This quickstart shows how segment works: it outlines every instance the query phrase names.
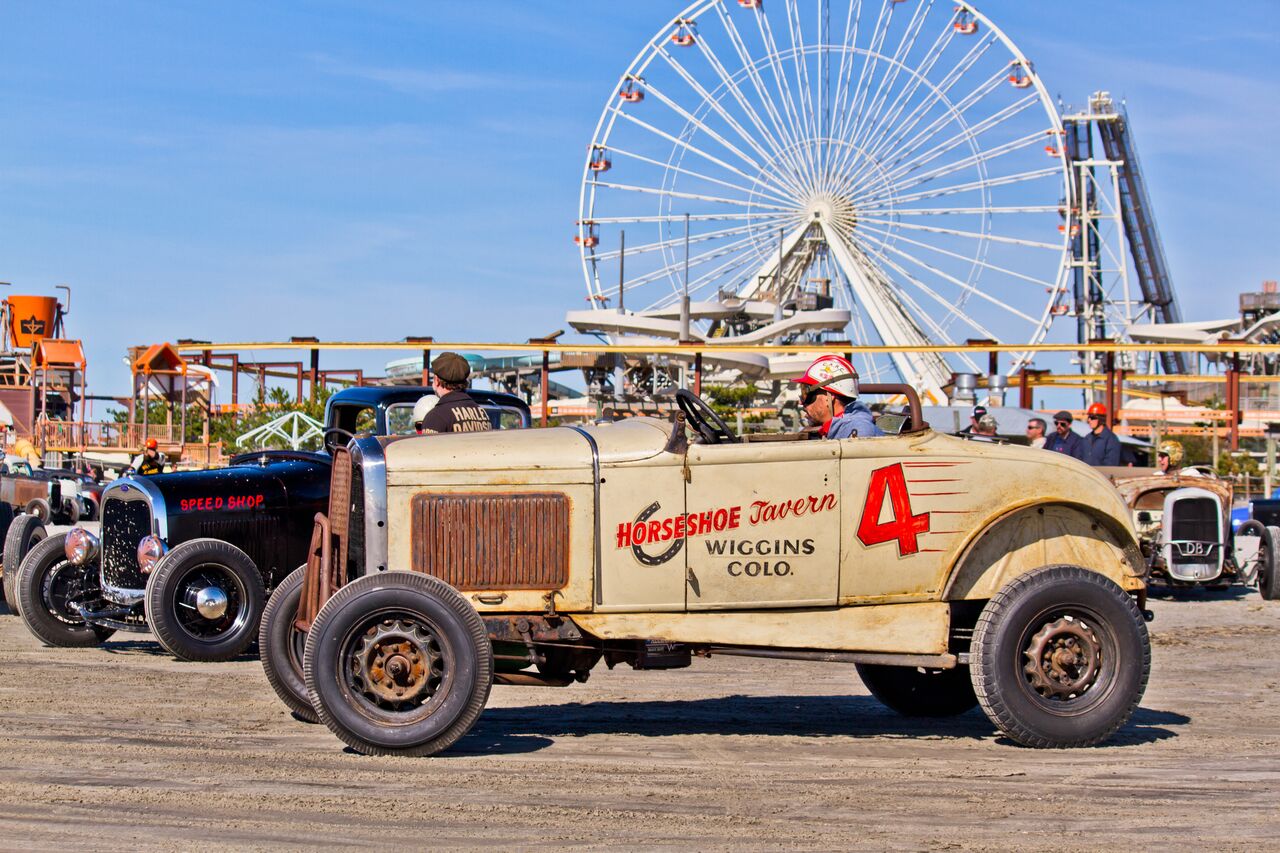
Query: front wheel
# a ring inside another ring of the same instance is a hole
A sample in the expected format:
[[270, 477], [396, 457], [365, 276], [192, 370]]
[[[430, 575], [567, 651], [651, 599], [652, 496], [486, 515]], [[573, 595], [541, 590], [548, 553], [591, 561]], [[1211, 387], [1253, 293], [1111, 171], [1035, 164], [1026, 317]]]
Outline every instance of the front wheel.
[[1276, 554], [1280, 546], [1280, 527], [1268, 526], [1266, 530], [1267, 536], [1263, 537], [1263, 543], [1266, 553], [1260, 556], [1261, 564], [1257, 578], [1260, 595], [1264, 600], [1275, 600], [1280, 597], [1280, 555]]
[[146, 614], [153, 632], [162, 646], [177, 658], [190, 661], [226, 661], [243, 653], [256, 638], [266, 599], [265, 587], [259, 569], [242, 550], [224, 541], [205, 538], [183, 542], [163, 557], [151, 573], [146, 590]]
[[51, 508], [48, 500], [41, 498], [35, 498], [26, 503], [25, 512], [29, 515], [35, 516], [44, 524], [48, 524], [52, 514]]
[[1004, 735], [1025, 746], [1055, 748], [1092, 746], [1107, 739], [1128, 720], [1143, 696], [1150, 668], [1150, 645], [1145, 623], [1133, 599], [1109, 578], [1076, 566], [1054, 565], [1020, 576], [999, 591], [984, 607], [974, 631], [970, 658], [974, 689], [983, 710]]
[[316, 723], [320, 721], [309, 699], [303, 673], [303, 662], [307, 634], [294, 626], [300, 603], [306, 565], [290, 573], [275, 589], [268, 600], [262, 616], [259, 632], [260, 659], [269, 682], [277, 695], [296, 716], [307, 722]]
[[309, 631], [303, 660], [306, 685], [319, 717], [334, 734], [358, 752], [372, 754], [431, 755], [446, 749], [471, 729], [485, 707], [493, 679], [493, 652], [484, 624], [473, 607], [449, 585], [434, 577], [415, 573], [394, 571], [365, 576], [343, 587], [320, 609]]
[[858, 674], [867, 688], [880, 702], [901, 715], [911, 717], [946, 717], [959, 715], [977, 706], [978, 702], [968, 667], [957, 667], [950, 669], [930, 669], [904, 666], [856, 664]]
[[62, 533], [41, 541], [27, 555], [18, 570], [15, 585], [21, 617], [32, 634], [48, 645], [58, 647], [94, 647], [114, 633], [112, 629], [88, 625], [73, 604], [97, 597], [98, 585], [96, 565], [75, 566], [66, 559], [64, 548], [66, 534]]

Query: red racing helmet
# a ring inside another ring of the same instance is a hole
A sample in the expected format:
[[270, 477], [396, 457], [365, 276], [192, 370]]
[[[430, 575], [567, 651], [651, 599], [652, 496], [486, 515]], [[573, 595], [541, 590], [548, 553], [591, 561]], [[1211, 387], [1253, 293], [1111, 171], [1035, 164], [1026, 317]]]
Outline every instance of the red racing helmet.
[[829, 391], [849, 400], [855, 400], [858, 395], [858, 376], [855, 368], [849, 361], [839, 355], [824, 355], [813, 362], [802, 376], [792, 381]]

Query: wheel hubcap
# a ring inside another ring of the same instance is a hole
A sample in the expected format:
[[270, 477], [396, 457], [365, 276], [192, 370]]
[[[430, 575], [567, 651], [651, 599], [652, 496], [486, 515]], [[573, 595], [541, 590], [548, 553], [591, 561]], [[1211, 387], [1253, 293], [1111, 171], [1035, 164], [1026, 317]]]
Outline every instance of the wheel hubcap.
[[443, 676], [443, 657], [436, 637], [421, 625], [401, 620], [387, 620], [369, 628], [358, 643], [351, 660], [353, 679], [372, 699], [398, 707], [406, 703], [418, 704], [432, 697], [440, 686]]
[[196, 609], [204, 618], [212, 620], [220, 619], [226, 614], [229, 603], [228, 597], [224, 591], [216, 586], [201, 588], [196, 594]]
[[1049, 698], [1066, 699], [1081, 695], [1096, 682], [1101, 666], [1101, 644], [1093, 629], [1078, 619], [1063, 617], [1045, 625], [1032, 639], [1023, 653], [1027, 660], [1024, 670], [1032, 687], [1041, 695]]
[[244, 629], [252, 615], [246, 588], [228, 569], [216, 564], [203, 564], [178, 578], [170, 602], [179, 625], [188, 635], [200, 642], [210, 641]]

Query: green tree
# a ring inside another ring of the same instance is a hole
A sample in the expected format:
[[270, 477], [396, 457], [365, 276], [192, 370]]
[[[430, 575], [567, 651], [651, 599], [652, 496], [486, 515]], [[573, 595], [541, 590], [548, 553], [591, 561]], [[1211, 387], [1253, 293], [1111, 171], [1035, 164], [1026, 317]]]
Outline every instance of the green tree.
[[[752, 383], [741, 385], [712, 385], [704, 386], [702, 390], [704, 397], [708, 398], [712, 409], [723, 418], [727, 419], [734, 418], [739, 410], [749, 407], [758, 395], [758, 390]], [[757, 416], [747, 420], [759, 420]]]

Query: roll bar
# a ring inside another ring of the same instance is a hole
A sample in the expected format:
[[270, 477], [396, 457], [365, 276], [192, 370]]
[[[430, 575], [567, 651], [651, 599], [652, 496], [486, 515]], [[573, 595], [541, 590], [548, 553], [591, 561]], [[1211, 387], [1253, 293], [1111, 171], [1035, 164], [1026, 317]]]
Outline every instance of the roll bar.
[[901, 395], [907, 398], [911, 421], [910, 432], [928, 428], [928, 424], [924, 422], [919, 395], [913, 387], [905, 384], [881, 384], [859, 383], [859, 395], [866, 394]]

